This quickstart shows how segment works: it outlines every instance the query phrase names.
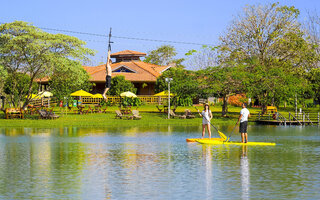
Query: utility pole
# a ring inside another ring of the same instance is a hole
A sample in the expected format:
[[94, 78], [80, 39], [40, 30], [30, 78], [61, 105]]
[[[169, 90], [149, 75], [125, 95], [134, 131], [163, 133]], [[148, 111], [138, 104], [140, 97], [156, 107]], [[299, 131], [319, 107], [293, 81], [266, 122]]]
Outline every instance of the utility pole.
[[170, 119], [170, 82], [174, 79], [170, 78], [165, 78], [165, 81], [168, 82], [168, 119]]
[[112, 33], [111, 35], [112, 30], [112, 27], [110, 27], [109, 35], [108, 46], [108, 52], [111, 51], [111, 43], [114, 43], [111, 41]]

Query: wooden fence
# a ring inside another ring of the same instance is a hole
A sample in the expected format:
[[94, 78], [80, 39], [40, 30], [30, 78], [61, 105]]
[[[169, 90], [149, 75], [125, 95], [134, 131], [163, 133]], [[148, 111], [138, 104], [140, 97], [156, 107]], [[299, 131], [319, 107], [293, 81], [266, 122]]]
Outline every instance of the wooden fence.
[[[137, 97], [143, 102], [146, 104], [155, 104], [159, 105], [163, 103], [163, 102], [167, 102], [168, 98], [169, 97], [164, 97], [146, 96], [138, 95]], [[43, 98], [41, 99], [35, 99], [30, 102], [31, 105], [38, 106], [47, 106], [50, 104], [56, 104], [58, 103], [56, 100], [48, 98]], [[102, 100], [103, 102], [103, 98], [82, 97], [81, 97], [78, 101], [82, 103], [83, 104], [99, 104]], [[107, 96], [108, 101], [115, 104], [118, 103], [120, 103], [121, 99], [119, 96]]]
[[[168, 99], [167, 97], [163, 97], [147, 96], [139, 96], [141, 95], [137, 96], [141, 101], [147, 104], [161, 104]], [[81, 100], [82, 104], [98, 104], [104, 99], [102, 98], [96, 98], [86, 97], [82, 97]], [[107, 96], [107, 100], [110, 102], [114, 103], [118, 103], [121, 101], [121, 97], [117, 96]]]

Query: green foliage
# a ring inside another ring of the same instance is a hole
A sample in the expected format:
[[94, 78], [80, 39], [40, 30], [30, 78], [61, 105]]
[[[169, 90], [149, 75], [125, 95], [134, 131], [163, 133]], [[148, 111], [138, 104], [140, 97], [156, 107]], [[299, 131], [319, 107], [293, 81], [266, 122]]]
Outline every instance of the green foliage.
[[121, 104], [123, 106], [141, 106], [141, 104], [142, 104], [140, 99], [136, 97], [137, 98], [128, 97], [124, 97], [123, 99], [122, 97]]
[[151, 63], [157, 65], [168, 65], [172, 63], [174, 63], [175, 64], [177, 68], [184, 68], [183, 64], [181, 63], [185, 60], [182, 58], [178, 59], [174, 59], [174, 58], [177, 54], [176, 50], [173, 46], [169, 45], [163, 45], [158, 48], [158, 49], [150, 51], [147, 57], [146, 55], [144, 62]]
[[[24, 100], [25, 100], [28, 93], [29, 88], [30, 78], [29, 76], [22, 73], [15, 73], [13, 74], [9, 74], [5, 81], [4, 90], [8, 97], [8, 101], [15, 107], [19, 107], [20, 105], [19, 103]], [[32, 92], [35, 93], [37, 92], [37, 84], [34, 82], [32, 85]]]
[[314, 68], [316, 69], [312, 69], [308, 74], [308, 80], [310, 81], [310, 85], [314, 100], [315, 99], [320, 105], [320, 69], [318, 68]]
[[187, 63], [188, 68], [194, 69], [201, 70], [205, 69], [209, 67], [213, 67], [218, 65], [218, 53], [217, 51], [218, 47], [214, 47], [203, 45], [201, 49], [199, 50], [191, 50], [184, 55], [188, 56]]
[[188, 97], [184, 98], [178, 98], [177, 102], [178, 106], [185, 106], [183, 107], [188, 106], [192, 106], [193, 104], [192, 98]]
[[178, 99], [192, 99], [196, 97], [201, 96], [201, 91], [199, 88], [199, 84], [196, 77], [194, 72], [182, 69], [176, 68], [171, 68], [163, 73], [160, 77], [158, 77], [156, 84], [156, 91], [159, 92], [166, 90], [168, 90], [168, 84], [165, 80], [165, 78], [170, 78], [174, 79], [170, 82], [170, 92], [176, 95], [172, 98], [172, 101], [174, 105], [178, 105]]
[[[31, 94], [32, 88], [32, 84], [35, 80], [52, 74], [55, 67], [59, 66], [63, 63], [67, 63], [71, 60], [85, 60], [87, 55], [93, 55], [93, 51], [84, 47], [85, 43], [77, 38], [61, 34], [52, 34], [45, 32], [40, 29], [25, 22], [19, 21], [14, 21], [16, 22], [1, 24], [0, 27], [0, 64], [6, 69], [9, 74], [13, 74], [19, 72], [26, 74], [30, 77], [30, 82], [27, 90], [27, 94]], [[30, 99], [26, 99], [25, 105], [27, 104]]]
[[6, 70], [5, 70], [3, 66], [0, 65], [0, 78], [1, 76], [0, 81], [0, 95], [2, 94], [4, 85], [5, 85], [5, 81], [7, 77], [7, 75], [8, 75]]
[[98, 104], [101, 106], [112, 106], [113, 104], [109, 99], [107, 102], [103, 100]]
[[137, 90], [131, 82], [126, 80], [124, 76], [114, 76], [116, 77], [112, 77], [111, 82], [111, 87], [108, 92], [109, 95], [115, 95], [119, 96], [122, 93], [128, 91], [132, 91], [130, 92], [136, 93], [136, 89]]
[[236, 18], [229, 28], [226, 35], [220, 38], [221, 43], [219, 49], [221, 66], [233, 66], [242, 65], [246, 66], [245, 71], [245, 78], [243, 80], [243, 85], [250, 96], [258, 99], [264, 109], [269, 104], [279, 105], [281, 102], [286, 101], [296, 95], [302, 97], [308, 89], [305, 78], [305, 72], [313, 68], [319, 59], [315, 51], [315, 46], [309, 43], [297, 19], [299, 15], [299, 10], [293, 7], [281, 6], [277, 3], [263, 6], [247, 6], [242, 14]]
[[205, 70], [198, 70], [198, 79], [202, 88], [204, 98], [205, 97], [213, 96], [223, 98], [222, 109], [222, 116], [226, 116], [228, 112], [228, 97], [231, 95], [245, 92], [245, 88], [243, 87], [243, 83], [245, 80], [245, 71], [244, 73], [245, 66], [241, 65], [234, 66], [222, 66], [210, 67]]
[[61, 100], [65, 97], [69, 97], [71, 93], [76, 91], [82, 89], [86, 91], [90, 91], [92, 85], [89, 80], [89, 78], [90, 78], [88, 74], [83, 68], [79, 62], [71, 60], [67, 60], [62, 63], [54, 68], [53, 73], [50, 77], [49, 86], [51, 91], [57, 99]]

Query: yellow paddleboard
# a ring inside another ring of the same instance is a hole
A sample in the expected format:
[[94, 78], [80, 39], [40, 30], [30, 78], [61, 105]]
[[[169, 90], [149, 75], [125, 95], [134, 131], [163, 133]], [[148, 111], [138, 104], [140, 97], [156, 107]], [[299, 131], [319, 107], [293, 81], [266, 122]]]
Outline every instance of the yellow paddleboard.
[[214, 140], [199, 139], [195, 141], [201, 144], [211, 144], [218, 145], [222, 144], [229, 145], [244, 145], [253, 146], [257, 145], [264, 146], [274, 146], [277, 144], [275, 143], [259, 142], [250, 142], [244, 143], [240, 142], [236, 142], [230, 141], [232, 142], [227, 142], [215, 140]]
[[210, 138], [212, 139], [208, 138], [202, 138], [204, 139], [198, 138], [188, 138], [187, 137], [186, 142], [198, 142], [195, 140], [207, 140], [212, 141], [210, 140], [217, 141], [224, 141], [224, 139], [220, 138]]

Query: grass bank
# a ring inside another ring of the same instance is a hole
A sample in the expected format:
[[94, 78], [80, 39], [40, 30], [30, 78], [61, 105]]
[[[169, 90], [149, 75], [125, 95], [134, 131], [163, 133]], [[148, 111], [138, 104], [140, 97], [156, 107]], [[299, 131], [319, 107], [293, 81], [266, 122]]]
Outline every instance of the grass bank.
[[[67, 112], [65, 109], [61, 110], [55, 107], [54, 112], [60, 116], [60, 118], [53, 120], [47, 119], [39, 119], [37, 115], [30, 116], [26, 114], [25, 119], [4, 119], [4, 115], [2, 112], [0, 115], [0, 127], [67, 127], [71, 126], [80, 127], [104, 127], [121, 126], [125, 127], [140, 126], [179, 125], [183, 126], [196, 125], [201, 125], [202, 120], [193, 107], [179, 107], [176, 111], [177, 114], [181, 114], [184, 113], [185, 109], [190, 109], [197, 118], [191, 119], [179, 119], [177, 118], [167, 119], [167, 113], [160, 113], [155, 106], [146, 105], [138, 108], [132, 108], [134, 109], [138, 109], [143, 119], [139, 120], [115, 119], [115, 112], [113, 112], [119, 108], [117, 107], [108, 107], [107, 113], [91, 113], [84, 115], [75, 114], [74, 112]], [[221, 116], [220, 110], [217, 108], [212, 108], [213, 114], [213, 124], [234, 124], [240, 110], [240, 109], [235, 107], [230, 110], [230, 115], [226, 118]], [[202, 107], [198, 107], [199, 109]]]
[[[132, 108], [139, 110], [142, 120], [137, 120], [115, 119], [115, 111], [119, 108], [115, 106], [107, 108], [107, 113], [91, 113], [84, 115], [77, 115], [74, 111], [68, 112], [64, 109], [56, 108], [53, 111], [61, 117], [55, 120], [38, 119], [38, 115], [29, 116], [31, 115], [26, 115], [25, 119], [4, 119], [4, 113], [0, 113], [0, 127], [44, 127], [48, 128], [53, 127], [115, 127], [120, 126], [125, 127], [142, 126], [177, 125], [182, 126], [197, 125], [201, 126], [202, 120], [193, 107], [178, 107], [176, 111], [177, 114], [184, 114], [185, 109], [189, 109], [197, 117], [193, 119], [167, 119], [167, 113], [159, 113], [158, 109], [153, 105], [147, 105], [136, 108]], [[221, 117], [221, 106], [215, 106], [210, 108], [213, 114], [212, 124], [217, 125], [232, 125], [236, 123], [241, 107], [236, 107], [230, 106], [229, 108], [228, 117]], [[255, 121], [257, 114], [260, 110], [259, 108], [249, 108], [252, 116], [249, 120], [249, 122]], [[289, 112], [294, 112], [294, 108], [288, 108], [284, 109], [279, 108], [281, 113], [286, 114]], [[319, 108], [314, 108], [307, 111], [311, 112], [319, 112]], [[198, 106], [198, 110], [202, 110], [202, 106]]]

